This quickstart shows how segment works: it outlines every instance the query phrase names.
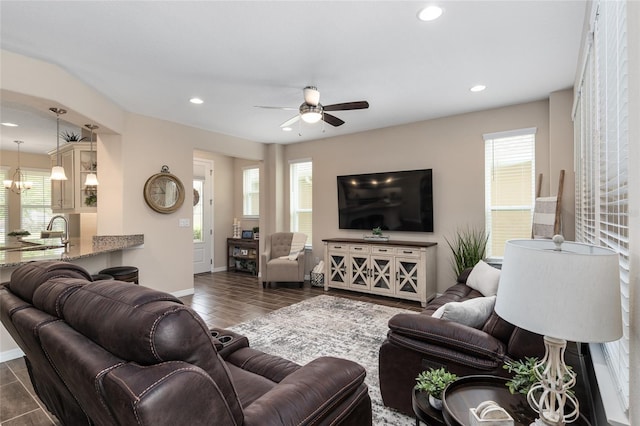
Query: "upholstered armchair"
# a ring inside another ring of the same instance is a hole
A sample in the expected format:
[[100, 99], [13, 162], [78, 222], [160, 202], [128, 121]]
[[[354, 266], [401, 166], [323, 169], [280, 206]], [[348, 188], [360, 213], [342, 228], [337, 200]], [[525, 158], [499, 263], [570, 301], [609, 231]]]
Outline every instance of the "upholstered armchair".
[[265, 248], [261, 255], [262, 265], [261, 274], [263, 287], [272, 282], [298, 282], [301, 288], [304, 282], [304, 270], [305, 264], [304, 247], [307, 237], [305, 234], [290, 232], [278, 232], [267, 236], [265, 242]]

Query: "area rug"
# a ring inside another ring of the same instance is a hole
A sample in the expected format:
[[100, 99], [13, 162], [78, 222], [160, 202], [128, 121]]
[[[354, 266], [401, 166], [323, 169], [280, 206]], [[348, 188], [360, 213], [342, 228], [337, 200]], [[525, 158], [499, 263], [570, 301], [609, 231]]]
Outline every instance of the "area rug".
[[397, 313], [410, 311], [370, 303], [324, 295], [321, 295], [275, 311], [261, 317], [228, 328], [236, 332], [247, 336], [252, 347], [270, 354], [277, 355], [303, 365], [320, 356], [332, 356], [352, 360], [365, 367], [367, 373], [366, 380], [372, 402], [373, 425], [390, 425], [399, 426], [415, 424], [415, 420], [383, 406], [379, 386], [378, 363], [378, 350], [385, 338], [388, 328], [388, 320]]

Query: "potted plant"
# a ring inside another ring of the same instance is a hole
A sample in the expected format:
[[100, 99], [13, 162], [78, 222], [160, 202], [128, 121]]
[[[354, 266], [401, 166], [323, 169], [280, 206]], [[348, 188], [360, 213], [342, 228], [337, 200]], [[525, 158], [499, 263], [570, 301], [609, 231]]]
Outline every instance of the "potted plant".
[[436, 409], [441, 410], [442, 408], [442, 394], [446, 387], [457, 379], [457, 375], [449, 372], [443, 367], [437, 369], [433, 369], [422, 371], [416, 378], [416, 382], [415, 389], [425, 392], [429, 395], [429, 404]]
[[252, 228], [254, 239], [258, 240], [259, 238], [259, 228], [260, 227], [256, 226]]
[[377, 237], [382, 237], [382, 231], [381, 227], [376, 227], [372, 229], [372, 234]]
[[485, 257], [488, 236], [483, 229], [476, 229], [468, 226], [466, 229], [458, 229], [452, 241], [444, 237], [453, 254], [453, 267], [457, 277], [467, 268], [475, 266], [481, 260]]
[[[540, 381], [539, 376], [536, 372], [536, 369], [543, 368], [536, 365], [540, 362], [537, 357], [525, 357], [525, 360], [507, 360], [503, 366], [504, 369], [513, 374], [512, 378], [505, 383], [511, 394], [519, 393], [522, 394], [527, 395], [532, 386]], [[568, 391], [571, 393], [574, 391], [570, 390]], [[567, 366], [570, 371], [571, 367]], [[543, 373], [540, 370], [539, 373]]]
[[81, 135], [74, 132], [71, 132], [65, 131], [59, 134], [66, 142], [80, 142], [86, 139], [86, 137], [82, 137]]

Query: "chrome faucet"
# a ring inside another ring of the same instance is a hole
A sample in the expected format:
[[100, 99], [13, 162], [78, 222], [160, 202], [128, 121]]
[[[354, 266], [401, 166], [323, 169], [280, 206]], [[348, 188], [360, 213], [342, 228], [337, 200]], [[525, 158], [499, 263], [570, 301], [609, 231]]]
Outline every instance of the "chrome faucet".
[[63, 244], [66, 252], [69, 248], [69, 226], [68, 221], [66, 217], [62, 215], [57, 215], [52, 217], [47, 226], [46, 231], [52, 231], [54, 222], [56, 219], [61, 218], [64, 222], [65, 227], [64, 229], [64, 233], [61, 237], [61, 244]]

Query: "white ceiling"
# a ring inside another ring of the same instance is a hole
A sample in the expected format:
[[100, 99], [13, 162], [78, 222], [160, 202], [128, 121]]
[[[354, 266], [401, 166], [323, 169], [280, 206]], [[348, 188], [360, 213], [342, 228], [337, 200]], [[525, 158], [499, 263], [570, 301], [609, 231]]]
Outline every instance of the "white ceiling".
[[[433, 1], [252, 1], [4, 1], [0, 2], [0, 38], [2, 48], [59, 65], [125, 109], [132, 112], [260, 142], [289, 143], [334, 136], [547, 98], [551, 92], [572, 87], [576, 70], [586, 1], [438, 1], [445, 11], [441, 19], [423, 23], [415, 17], [419, 9]], [[318, 86], [323, 104], [368, 100], [370, 109], [333, 113], [347, 122], [338, 129], [326, 124], [294, 126], [294, 132], [285, 133], [278, 126], [296, 112], [254, 108], [258, 105], [298, 107], [302, 101], [302, 88], [307, 85]], [[45, 141], [37, 142], [26, 126], [10, 129], [2, 127], [2, 149], [14, 149], [13, 139], [24, 139], [23, 151], [30, 145], [55, 142], [55, 117], [44, 108], [39, 114], [46, 124]], [[16, 106], [3, 101], [1, 120], [7, 122]], [[487, 85], [485, 92], [473, 93], [468, 89], [475, 84]], [[193, 105], [187, 101], [194, 96], [204, 99], [204, 105]]]

